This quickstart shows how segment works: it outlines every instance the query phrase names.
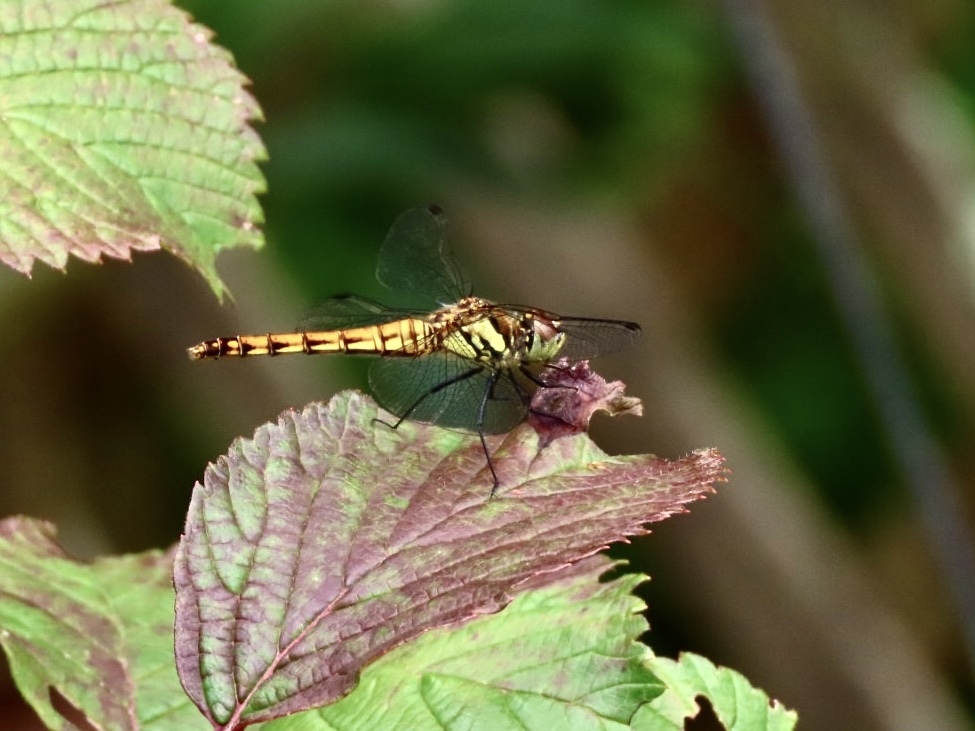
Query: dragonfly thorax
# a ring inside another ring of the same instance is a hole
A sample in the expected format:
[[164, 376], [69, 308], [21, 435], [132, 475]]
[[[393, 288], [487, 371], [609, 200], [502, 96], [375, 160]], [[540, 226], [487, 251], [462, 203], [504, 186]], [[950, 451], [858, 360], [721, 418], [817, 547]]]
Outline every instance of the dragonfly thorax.
[[511, 369], [522, 365], [543, 364], [553, 360], [564, 345], [565, 334], [560, 331], [556, 320], [545, 311], [526, 308], [508, 308], [477, 297], [469, 297], [434, 313], [432, 321], [442, 327], [444, 348], [461, 357], [482, 362], [496, 368]]

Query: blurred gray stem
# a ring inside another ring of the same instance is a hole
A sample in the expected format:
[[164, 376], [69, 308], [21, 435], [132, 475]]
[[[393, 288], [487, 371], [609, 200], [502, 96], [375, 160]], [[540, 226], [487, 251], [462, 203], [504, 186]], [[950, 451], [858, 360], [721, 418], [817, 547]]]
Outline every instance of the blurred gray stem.
[[760, 106], [798, 200], [807, 217], [815, 248], [825, 269], [837, 306], [862, 368], [895, 463], [908, 486], [921, 519], [924, 534], [947, 585], [966, 644], [970, 670], [975, 678], [975, 542], [954, 480], [941, 449], [927, 427], [913, 384], [876, 286], [873, 271], [863, 254], [840, 192], [824, 160], [814, 121], [800, 88], [797, 73], [761, 0], [723, 0]]

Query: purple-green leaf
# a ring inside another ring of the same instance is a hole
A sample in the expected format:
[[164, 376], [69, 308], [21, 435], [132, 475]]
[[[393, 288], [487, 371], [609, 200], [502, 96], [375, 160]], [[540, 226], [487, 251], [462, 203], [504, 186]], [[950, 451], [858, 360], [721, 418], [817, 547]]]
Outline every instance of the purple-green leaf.
[[542, 385], [533, 395], [529, 421], [542, 437], [543, 445], [558, 437], [587, 431], [590, 419], [598, 411], [614, 416], [625, 414], [642, 416], [642, 402], [638, 398], [625, 395], [625, 384], [620, 381], [608, 382], [592, 369], [588, 361], [571, 362], [565, 359], [561, 359], [541, 372], [539, 379]]
[[315, 404], [258, 429], [253, 439], [237, 440], [195, 489], [175, 568], [177, 595], [176, 653], [180, 677], [191, 698], [216, 726], [233, 728], [336, 701], [354, 686], [363, 666], [425, 631], [501, 609], [525, 581], [588, 557], [610, 543], [647, 532], [644, 525], [681, 511], [686, 503], [704, 497], [723, 476], [722, 458], [711, 449], [672, 462], [650, 456], [609, 457], [582, 434], [555, 440], [541, 450], [534, 430], [526, 425], [488, 441], [501, 484], [491, 499], [492, 479], [477, 437], [406, 421], [395, 430], [374, 421], [382, 416], [372, 401], [358, 394], [340, 394], [327, 405]]
[[0, 645], [6, 651], [17, 687], [49, 728], [67, 728], [65, 715], [98, 729], [203, 729], [208, 726], [181, 691], [172, 658], [172, 553], [154, 552], [139, 555], [100, 559], [88, 565], [70, 559], [55, 541], [54, 527], [39, 521], [13, 517], [0, 522]]
[[255, 197], [265, 186], [256, 164], [266, 153], [249, 122], [260, 117], [259, 106], [244, 89], [245, 79], [234, 66], [229, 53], [210, 42], [211, 33], [164, 0], [126, 0], [106, 3], [99, 0], [8, 0], [0, 4], [0, 222], [0, 262], [29, 275], [36, 260], [63, 270], [70, 254], [89, 262], [105, 256], [128, 259], [133, 251], [167, 249], [200, 270], [218, 294], [224, 292], [214, 264], [217, 252], [225, 247], [261, 244], [261, 212]]
[[653, 655], [637, 638], [647, 630], [643, 602], [631, 592], [645, 577], [627, 573], [616, 580], [601, 582], [599, 577], [615, 564], [599, 554], [583, 560], [566, 569], [540, 576], [526, 583], [514, 601], [500, 613], [480, 617], [459, 627], [436, 629], [391, 652], [364, 670], [359, 686], [345, 698], [329, 706], [268, 724], [266, 729], [315, 728], [349, 731], [368, 731], [373, 728], [439, 731], [479, 728], [501, 731], [539, 728], [563, 731], [627, 728], [632, 715], [643, 704], [659, 696], [665, 687], [646, 666]]

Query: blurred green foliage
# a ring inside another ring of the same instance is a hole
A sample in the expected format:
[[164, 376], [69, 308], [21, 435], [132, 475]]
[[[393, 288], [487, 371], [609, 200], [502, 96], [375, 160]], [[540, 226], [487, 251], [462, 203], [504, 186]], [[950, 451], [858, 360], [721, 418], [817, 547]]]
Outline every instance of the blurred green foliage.
[[[308, 304], [337, 293], [358, 292], [383, 299], [373, 274], [376, 251], [394, 215], [413, 204], [449, 199], [457, 191], [499, 191], [536, 200], [596, 198], [651, 217], [675, 190], [690, 188], [706, 196], [747, 241], [745, 274], [729, 284], [730, 291], [704, 313], [726, 363], [842, 519], [858, 524], [881, 504], [904, 496], [877, 429], [876, 416], [801, 220], [762, 132], [762, 121], [740, 107], [751, 94], [741, 77], [722, 19], [712, 8], [686, 2], [535, 0], [514, 4], [490, 4], [471, 0], [419, 3], [318, 3], [295, 0], [274, 4], [245, 0], [232, 3], [185, 2], [184, 6], [218, 33], [217, 40], [232, 50], [269, 119], [262, 130], [270, 152], [266, 206], [269, 249], [301, 285]], [[527, 136], [521, 159], [498, 147], [497, 136], [517, 139], [520, 130], [494, 127], [523, 119], [542, 130], [542, 136]], [[959, 81], [975, 87], [966, 59], [971, 44], [960, 44], [948, 53]], [[938, 383], [934, 379], [922, 386], [933, 414], [944, 414]], [[692, 242], [680, 242], [684, 249], [672, 252], [675, 267], [700, 255]], [[721, 170], [734, 163], [733, 180]], [[726, 230], [714, 230], [719, 247]]]
[[[374, 289], [371, 266], [387, 225], [404, 207], [444, 198], [459, 187], [507, 189], [542, 196], [601, 193], [634, 204], [656, 185], [668, 163], [675, 163], [705, 126], [711, 86], [722, 69], [713, 18], [680, 2], [647, 3], [621, 0], [594, 5], [583, 0], [493, 4], [467, 0], [419, 5], [286, 2], [273, 5], [249, 0], [232, 4], [186, 3], [198, 19], [218, 30], [218, 40], [234, 52], [270, 119], [263, 131], [269, 148], [267, 214], [269, 236], [299, 280], [320, 298], [341, 291]], [[499, 156], [493, 125], [501, 110], [513, 108], [552, 118], [553, 138], [522, 176]], [[357, 246], [331, 245], [320, 235], [322, 230]]]

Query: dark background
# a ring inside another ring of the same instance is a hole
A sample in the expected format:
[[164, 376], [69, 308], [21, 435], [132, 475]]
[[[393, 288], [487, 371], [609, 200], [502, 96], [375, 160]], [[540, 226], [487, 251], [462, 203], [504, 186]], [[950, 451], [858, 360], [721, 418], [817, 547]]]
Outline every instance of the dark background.
[[[67, 275], [38, 268], [31, 280], [0, 270], [0, 515], [23, 513], [53, 520], [68, 550], [82, 557], [169, 545], [178, 538], [192, 484], [231, 441], [283, 411], [364, 383], [363, 363], [323, 357], [190, 364], [184, 347], [216, 335], [291, 329], [305, 308], [337, 292], [383, 295], [373, 277], [376, 251], [396, 213], [414, 205], [438, 201], [453, 219], [454, 249], [482, 295], [572, 314], [637, 320], [646, 332], [636, 347], [595, 364], [645, 401], [644, 418], [596, 419], [592, 436], [609, 452], [652, 452], [672, 458], [698, 447], [718, 446], [735, 473], [715, 497], [659, 527], [627, 555], [654, 579], [646, 589], [655, 652], [693, 650], [732, 667], [800, 713], [802, 729], [972, 729], [973, 667], [952, 591], [930, 539], [949, 530], [935, 521], [925, 529], [918, 490], [938, 487], [929, 461], [911, 481], [909, 455], [929, 441], [940, 449], [959, 520], [971, 530], [975, 514], [975, 6], [965, 0], [795, 3], [775, 0], [753, 17], [746, 2], [527, 0], [521, 3], [237, 1], [183, 3], [233, 53], [267, 116], [259, 129], [268, 147], [265, 250], [224, 253], [218, 263], [235, 299], [221, 307], [200, 277], [168, 255], [138, 255], [133, 263], [69, 264]], [[750, 76], [764, 51], [732, 30], [755, 17], [767, 25], [784, 52], [770, 73], [794, 77], [812, 125], [829, 180], [811, 194], [788, 145], [804, 138], [796, 123], [772, 129], [767, 106], [776, 93]], [[880, 405], [914, 394], [918, 408], [885, 416], [868, 385], [900, 360], [881, 347], [859, 358], [848, 328], [849, 293], [838, 298], [830, 283], [845, 273], [880, 310], [867, 331], [889, 333], [909, 379]], [[838, 258], [824, 258], [816, 205], [833, 194], [849, 215]]]

